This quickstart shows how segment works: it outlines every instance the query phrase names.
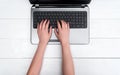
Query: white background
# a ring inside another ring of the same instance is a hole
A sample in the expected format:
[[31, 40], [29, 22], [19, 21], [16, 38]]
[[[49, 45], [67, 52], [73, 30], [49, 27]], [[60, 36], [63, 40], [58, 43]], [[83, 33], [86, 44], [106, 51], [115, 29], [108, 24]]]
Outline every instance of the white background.
[[[78, 75], [120, 75], [120, 0], [92, 0], [91, 4], [89, 5], [91, 10], [90, 15], [90, 43], [89, 45], [71, 45], [71, 50], [74, 61], [75, 69], [75, 74]], [[31, 62], [33, 56], [36, 50], [37, 45], [31, 45], [30, 40], [30, 9], [32, 5], [30, 4], [28, 0], [0, 0], [0, 75], [25, 75], [28, 69]], [[48, 45], [45, 53], [43, 65], [41, 75], [60, 75], [62, 74], [61, 69], [61, 49], [59, 45]]]

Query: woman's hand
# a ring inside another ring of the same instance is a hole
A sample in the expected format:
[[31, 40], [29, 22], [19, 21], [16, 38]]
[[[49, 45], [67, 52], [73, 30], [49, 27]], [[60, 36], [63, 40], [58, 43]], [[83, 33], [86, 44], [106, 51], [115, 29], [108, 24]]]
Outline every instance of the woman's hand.
[[47, 20], [42, 20], [40, 24], [38, 24], [37, 29], [37, 31], [39, 39], [39, 43], [46, 45], [47, 45], [48, 42], [51, 36], [52, 32], [52, 27], [50, 27], [49, 31], [48, 29], [50, 21], [46, 19]]
[[58, 29], [55, 29], [55, 33], [57, 38], [58, 38], [62, 45], [65, 44], [69, 44], [69, 35], [70, 31], [69, 27], [69, 23], [65, 22], [66, 21], [61, 20], [61, 24], [60, 26], [60, 22], [57, 21], [57, 23]]

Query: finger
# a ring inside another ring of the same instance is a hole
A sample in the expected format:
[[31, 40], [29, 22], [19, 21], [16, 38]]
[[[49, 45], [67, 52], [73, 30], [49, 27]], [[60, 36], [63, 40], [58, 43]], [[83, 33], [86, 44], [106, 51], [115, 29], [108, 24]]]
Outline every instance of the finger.
[[70, 26], [68, 21], [67, 26], [67, 28], [70, 29]]
[[52, 26], [50, 26], [49, 35], [53, 34], [52, 33]]
[[65, 24], [63, 20], [61, 20], [62, 28], [65, 28]]
[[39, 25], [40, 30], [42, 26], [42, 25], [44, 21], [45, 20], [42, 20]]
[[67, 22], [63, 20], [64, 26], [66, 29], [68, 27]]
[[46, 24], [45, 29], [48, 29], [50, 23], [49, 19]]
[[54, 32], [55, 34], [58, 39], [58, 33], [56, 28], [55, 27]]
[[47, 21], [47, 18], [43, 23], [41, 28], [44, 29]]
[[57, 21], [57, 25], [59, 30], [61, 30], [61, 26], [59, 21]]

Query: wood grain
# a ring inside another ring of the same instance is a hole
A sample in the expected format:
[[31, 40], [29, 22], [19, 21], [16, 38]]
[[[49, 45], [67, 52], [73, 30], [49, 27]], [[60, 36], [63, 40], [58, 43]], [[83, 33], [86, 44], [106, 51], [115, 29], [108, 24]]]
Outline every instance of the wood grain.
[[[71, 52], [73, 57], [76, 58], [120, 58], [120, 39], [91, 39], [90, 44], [88, 45], [71, 45]], [[36, 50], [37, 46], [38, 45], [31, 45], [29, 40], [19, 39], [20, 40], [8, 39], [0, 39], [0, 58], [32, 58]], [[45, 56], [45, 57], [50, 58], [60, 58], [61, 56], [61, 49], [60, 45], [48, 45], [46, 49]]]
[[[106, 60], [102, 59], [81, 59], [77, 60], [79, 59], [74, 59], [75, 69], [75, 75], [120, 75], [120, 70], [119, 72], [120, 67], [119, 62], [120, 64], [120, 60], [118, 59], [104, 59]], [[26, 73], [29, 67], [31, 60], [32, 59], [0, 59], [0, 75], [26, 75]], [[39, 75], [62, 75], [61, 66], [61, 59], [44, 59], [43, 65], [42, 67], [41, 74]]]

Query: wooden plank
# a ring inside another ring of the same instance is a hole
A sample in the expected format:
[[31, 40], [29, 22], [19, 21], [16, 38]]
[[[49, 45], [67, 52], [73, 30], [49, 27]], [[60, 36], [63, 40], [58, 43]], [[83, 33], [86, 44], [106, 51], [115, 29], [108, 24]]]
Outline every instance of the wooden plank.
[[120, 38], [120, 19], [93, 19], [91, 20], [90, 29], [90, 34], [91, 38]]
[[[74, 59], [75, 71], [75, 75], [120, 75], [120, 70], [119, 72], [120, 66], [120, 59], [105, 59], [107, 60], [101, 59]], [[0, 59], [0, 75], [25, 75], [29, 67], [31, 60], [32, 59]], [[39, 75], [62, 75], [61, 66], [61, 59], [44, 59], [43, 65], [42, 67], [41, 74]]]
[[[30, 19], [0, 19], [0, 27], [1, 25], [0, 30], [0, 38], [4, 38], [19, 39], [29, 39], [30, 37]], [[90, 29], [90, 37], [93, 38], [120, 38], [120, 20], [118, 19], [113, 19], [115, 20], [111, 19], [104, 19], [106, 20], [100, 19], [93, 19], [91, 20]]]
[[[71, 52], [73, 57], [76, 58], [120, 58], [120, 39], [91, 39], [91, 41], [89, 45], [71, 45]], [[38, 45], [31, 45], [29, 40], [25, 40], [21, 39], [22, 40], [8, 39], [0, 39], [0, 58], [32, 58], [36, 50], [37, 46]], [[61, 49], [60, 45], [48, 45], [45, 52], [45, 57], [48, 58], [57, 58], [61, 57]]]
[[0, 30], [0, 38], [11, 38], [14, 39], [12, 38], [18, 39], [22, 39], [20, 38], [25, 39], [29, 39], [30, 37], [30, 19], [0, 19], [0, 27], [1, 25]]
[[120, 13], [119, 15], [120, 11], [119, 9], [120, 5], [120, 0], [92, 0], [90, 6], [90, 15], [91, 13], [90, 17], [95, 19], [98, 18], [105, 19], [116, 18], [120, 18]]
[[0, 0], [0, 10], [1, 8], [0, 14], [0, 18], [30, 18], [30, 10], [32, 5], [29, 3], [29, 0]]
[[[29, 3], [29, 0], [9, 0], [11, 1], [7, 0], [0, 0], [0, 7], [1, 11], [0, 18], [30, 18], [30, 9], [32, 5]], [[120, 18], [120, 13], [119, 15], [120, 11], [119, 9], [120, 5], [120, 0], [94, 0], [90, 3], [89, 7], [90, 5], [91, 14], [91, 18], [103, 18], [101, 19], [108, 18]]]

